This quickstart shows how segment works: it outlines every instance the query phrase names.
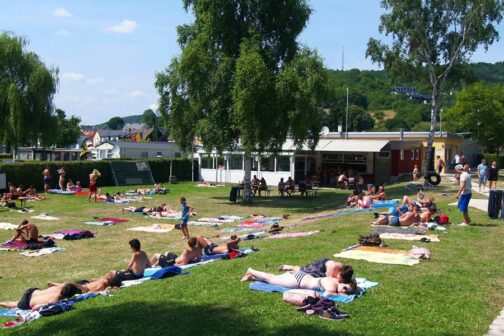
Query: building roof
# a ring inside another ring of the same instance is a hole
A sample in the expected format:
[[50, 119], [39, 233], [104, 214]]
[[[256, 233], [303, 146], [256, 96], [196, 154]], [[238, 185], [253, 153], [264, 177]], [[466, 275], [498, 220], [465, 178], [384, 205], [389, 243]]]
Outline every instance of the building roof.
[[[380, 152], [390, 141], [384, 140], [356, 140], [334, 139], [320, 139], [314, 151], [325, 152]], [[294, 150], [298, 149], [294, 145], [292, 141], [288, 140], [284, 145], [282, 149], [286, 151]], [[304, 144], [302, 150], [307, 151], [311, 149]]]
[[101, 145], [108, 144], [121, 148], [126, 149], [139, 149], [162, 150], [168, 150], [172, 148], [178, 151], [178, 146], [173, 142], [105, 142], [95, 147], [98, 149]]
[[[395, 140], [400, 140], [401, 136], [401, 132], [348, 132], [348, 138], [351, 139], [368, 138], [372, 139]], [[403, 131], [403, 139], [420, 138], [425, 138], [426, 141], [430, 132], [409, 132]], [[338, 138], [340, 139], [345, 136], [345, 132], [340, 133], [338, 132], [331, 132], [327, 135], [320, 138], [323, 139], [331, 139]], [[453, 137], [463, 139], [463, 136], [457, 133], [443, 131], [442, 133], [442, 137]], [[434, 135], [435, 138], [441, 138], [441, 132], [437, 131]]]
[[98, 133], [100, 137], [116, 137], [121, 136], [124, 134], [123, 130], [112, 130], [106, 129], [108, 130], [99, 130], [95, 133]]

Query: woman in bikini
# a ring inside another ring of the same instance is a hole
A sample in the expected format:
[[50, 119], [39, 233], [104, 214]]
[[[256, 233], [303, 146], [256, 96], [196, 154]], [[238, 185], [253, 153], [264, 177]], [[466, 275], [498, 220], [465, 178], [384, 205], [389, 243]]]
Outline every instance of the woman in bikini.
[[241, 281], [249, 281], [256, 280], [265, 282], [269, 284], [290, 288], [309, 289], [323, 292], [325, 296], [338, 295], [348, 295], [357, 291], [356, 285], [350, 284], [342, 284], [335, 278], [328, 277], [316, 278], [307, 273], [300, 271], [293, 273], [286, 273], [278, 275], [259, 271], [249, 268], [246, 273], [242, 278]]

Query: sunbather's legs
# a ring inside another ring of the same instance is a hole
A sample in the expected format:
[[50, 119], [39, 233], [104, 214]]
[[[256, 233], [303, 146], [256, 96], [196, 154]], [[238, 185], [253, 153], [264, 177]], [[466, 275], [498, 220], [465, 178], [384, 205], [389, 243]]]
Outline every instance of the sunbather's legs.
[[300, 266], [285, 265], [281, 265], [279, 268], [279, 271], [287, 271], [293, 273], [295, 273], [301, 270]]
[[7, 308], [17, 308], [18, 304], [17, 300], [16, 302], [0, 302], [0, 306], [6, 307]]
[[150, 261], [151, 265], [154, 267], [154, 266], [158, 266], [159, 259], [161, 255], [162, 254], [157, 253], [153, 255]]
[[388, 216], [380, 216], [376, 221], [371, 223], [373, 225], [386, 225], [388, 224], [387, 217]]
[[289, 273], [286, 273], [279, 275], [258, 271], [251, 268], [249, 268], [246, 273], [241, 280], [244, 281], [257, 280], [265, 282], [274, 285], [286, 287], [291, 288], [297, 288], [298, 284], [293, 274]]
[[410, 196], [405, 195], [403, 198], [401, 205], [401, 206], [406, 205], [408, 205], [412, 202], [410, 198], [408, 197]]

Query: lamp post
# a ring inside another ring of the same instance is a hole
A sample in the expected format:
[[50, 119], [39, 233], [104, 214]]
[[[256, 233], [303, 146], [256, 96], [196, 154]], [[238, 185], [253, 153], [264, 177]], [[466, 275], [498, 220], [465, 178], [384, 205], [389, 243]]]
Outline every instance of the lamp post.
[[444, 137], [443, 136], [442, 129], [442, 118], [443, 108], [441, 108], [440, 111], [440, 138]]
[[480, 117], [480, 110], [478, 107], [477, 111], [478, 115], [477, 128], [477, 137], [479, 143], [480, 131], [480, 124], [481, 126]]

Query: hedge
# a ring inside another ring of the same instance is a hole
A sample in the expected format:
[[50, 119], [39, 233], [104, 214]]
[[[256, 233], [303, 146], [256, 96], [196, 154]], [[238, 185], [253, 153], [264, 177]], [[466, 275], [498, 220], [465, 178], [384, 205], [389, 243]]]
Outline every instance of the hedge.
[[[97, 183], [102, 186], [111, 186], [115, 185], [110, 165], [110, 160], [101, 160], [99, 161], [39, 161], [21, 162], [6, 164], [0, 164], [0, 173], [6, 174], [7, 181], [17, 185], [22, 184], [26, 187], [33, 184], [39, 190], [43, 189], [43, 185], [42, 172], [46, 167], [50, 170], [52, 178], [52, 185], [54, 188], [57, 184], [58, 175], [57, 170], [63, 166], [66, 171], [66, 177], [71, 179], [75, 182], [80, 180], [82, 187], [88, 187], [89, 181], [89, 175], [93, 169], [97, 169], [102, 173]], [[127, 160], [133, 162], [149, 162], [155, 182], [166, 182], [169, 180], [170, 166], [170, 160], [166, 159], [154, 159], [152, 160]], [[177, 177], [177, 180], [191, 180], [191, 159], [173, 159], [173, 175]], [[197, 175], [197, 161], [195, 161], [195, 175]]]
[[493, 161], [496, 161], [497, 163], [497, 167], [500, 169], [504, 169], [504, 158], [503, 156], [499, 157], [497, 157], [497, 154], [493, 153], [485, 153], [481, 154], [478, 154], [478, 164], [480, 163], [482, 159], [486, 159], [488, 165], [490, 166]]

